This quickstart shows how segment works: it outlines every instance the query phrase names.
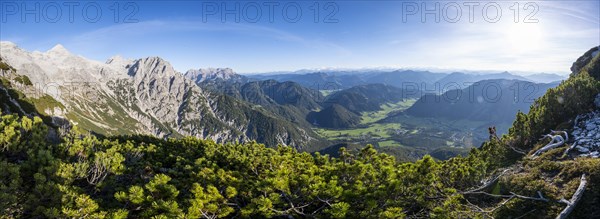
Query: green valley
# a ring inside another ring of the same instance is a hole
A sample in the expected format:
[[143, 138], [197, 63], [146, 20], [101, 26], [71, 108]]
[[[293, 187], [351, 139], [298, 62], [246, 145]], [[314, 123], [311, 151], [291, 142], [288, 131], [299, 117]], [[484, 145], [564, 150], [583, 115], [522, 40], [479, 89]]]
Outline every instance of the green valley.
[[385, 103], [380, 106], [382, 110], [369, 112], [362, 112], [361, 117], [361, 124], [368, 124], [376, 122], [385, 118], [391, 113], [397, 111], [402, 111], [407, 109], [414, 104], [417, 100], [418, 99], [405, 99], [407, 100], [402, 100], [395, 103]]
[[[380, 106], [381, 110], [377, 111], [362, 112], [361, 117], [361, 124], [352, 128], [342, 128], [338, 129], [326, 128], [314, 128], [315, 132], [321, 136], [335, 143], [345, 143], [361, 145], [372, 144], [384, 150], [389, 153], [404, 153], [413, 154], [414, 156], [408, 156], [409, 160], [415, 160], [428, 153], [443, 149], [455, 151], [454, 155], [461, 154], [466, 154], [470, 148], [477, 147], [487, 138], [485, 123], [467, 120], [462, 120], [454, 121], [442, 118], [425, 118], [415, 117], [403, 114], [403, 111], [412, 106], [416, 101], [416, 99], [408, 99], [403, 101], [399, 101], [395, 103], [385, 103]], [[399, 158], [406, 158], [407, 156], [396, 156]], [[445, 159], [449, 157], [435, 157], [441, 159]]]

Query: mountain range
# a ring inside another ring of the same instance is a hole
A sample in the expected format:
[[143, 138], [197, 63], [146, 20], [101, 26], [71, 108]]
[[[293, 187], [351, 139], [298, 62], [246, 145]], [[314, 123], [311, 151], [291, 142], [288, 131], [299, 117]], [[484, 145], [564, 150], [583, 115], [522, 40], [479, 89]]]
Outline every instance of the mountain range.
[[[503, 95], [500, 101], [477, 103], [473, 98], [463, 98], [448, 102], [431, 102], [426, 100], [455, 96], [457, 92], [467, 93], [474, 88], [472, 82], [497, 83], [505, 93], [513, 88], [508, 83], [518, 83], [524, 86], [519, 88], [529, 100], [537, 97], [557, 83], [543, 84], [533, 83], [530, 78], [504, 72], [495, 74], [451, 73], [406, 70], [386, 71], [370, 70], [362, 72], [351, 71], [317, 72], [301, 74], [241, 75], [228, 68], [207, 68], [191, 69], [184, 73], [175, 71], [169, 62], [159, 57], [128, 59], [118, 56], [112, 57], [103, 63], [72, 54], [60, 44], [45, 52], [29, 52], [10, 42], [0, 42], [0, 63], [3, 67], [2, 96], [3, 100], [2, 112], [42, 116], [48, 124], [59, 127], [69, 128], [74, 125], [99, 135], [128, 135], [139, 134], [156, 136], [162, 138], [192, 136], [213, 140], [220, 143], [257, 141], [273, 147], [279, 144], [290, 145], [305, 151], [316, 151], [342, 143], [339, 139], [332, 139], [317, 133], [315, 129], [343, 129], [366, 128], [371, 125], [364, 122], [365, 114], [380, 115], [372, 121], [382, 123], [397, 122], [397, 116], [444, 118], [459, 120], [485, 121], [491, 124], [506, 124], [512, 121], [517, 110], [527, 112], [530, 102], [516, 102], [507, 95]], [[388, 108], [392, 105], [410, 99], [419, 99], [412, 107], [403, 111]], [[548, 73], [536, 76], [540, 80], [558, 81], [563, 78]], [[534, 94], [529, 92], [527, 85], [540, 89]], [[373, 128], [380, 132], [387, 132], [392, 130]], [[479, 86], [477, 93], [485, 92]]]
[[28, 77], [33, 85], [33, 89], [40, 93], [49, 95], [64, 107], [55, 107], [39, 110], [53, 117], [63, 117], [80, 127], [101, 134], [147, 134], [161, 137], [174, 136], [192, 136], [211, 139], [218, 142], [247, 141], [254, 140], [271, 145], [284, 144], [301, 148], [305, 145], [319, 145], [320, 138], [309, 130], [300, 128], [283, 118], [269, 111], [232, 97], [203, 89], [195, 83], [207, 79], [206, 75], [218, 75], [212, 78], [230, 79], [222, 76], [227, 76], [227, 70], [214, 71], [218, 74], [197, 74], [193, 81], [193, 72], [188, 72], [188, 77], [174, 70], [170, 63], [158, 57], [150, 57], [133, 60], [126, 60], [116, 56], [103, 63], [72, 54], [59, 44], [46, 52], [28, 52], [9, 42], [2, 42], [0, 46], [2, 59], [5, 64], [15, 69], [14, 73]]
[[328, 71], [308, 72], [304, 71], [292, 74], [288, 73], [276, 74], [253, 74], [245, 76], [252, 80], [266, 80], [273, 79], [281, 82], [288, 81], [296, 82], [306, 87], [321, 90], [337, 90], [350, 88], [355, 86], [380, 83], [406, 89], [417, 89], [429, 92], [434, 92], [441, 93], [450, 89], [457, 89], [458, 85], [461, 89], [467, 87], [471, 84], [482, 80], [501, 79], [512, 79], [540, 83], [558, 82], [567, 78], [557, 74], [543, 73], [526, 75], [522, 76], [504, 71], [495, 73], [458, 72], [442, 73], [436, 73], [428, 71], [402, 70], [365, 70], [363, 71]]

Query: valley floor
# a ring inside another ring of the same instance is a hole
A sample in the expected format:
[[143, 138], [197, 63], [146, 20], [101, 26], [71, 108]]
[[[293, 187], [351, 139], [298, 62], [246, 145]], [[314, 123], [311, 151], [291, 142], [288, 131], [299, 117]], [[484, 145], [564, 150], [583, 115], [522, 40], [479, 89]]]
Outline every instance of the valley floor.
[[[470, 148], [477, 147], [488, 138], [487, 127], [495, 125], [484, 122], [464, 120], [452, 120], [441, 118], [423, 118], [406, 115], [402, 112], [415, 104], [416, 99], [409, 99], [393, 103], [388, 103], [381, 105], [381, 110], [361, 113], [361, 123], [358, 127], [344, 129], [314, 128], [315, 132], [336, 144], [359, 145], [371, 144], [389, 153], [399, 155], [403, 153], [408, 156], [398, 156], [400, 160], [415, 160], [428, 153], [439, 159], [445, 159], [460, 154], [466, 154]], [[500, 124], [499, 130], [504, 130], [504, 125]]]

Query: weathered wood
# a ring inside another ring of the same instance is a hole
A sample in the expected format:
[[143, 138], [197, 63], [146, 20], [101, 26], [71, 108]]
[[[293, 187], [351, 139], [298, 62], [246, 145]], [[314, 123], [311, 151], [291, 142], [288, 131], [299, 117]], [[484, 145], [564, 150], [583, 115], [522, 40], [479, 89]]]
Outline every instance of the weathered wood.
[[532, 155], [532, 157], [535, 157], [542, 153], [554, 148], [561, 146], [565, 143], [565, 142], [564, 138], [560, 135], [553, 135], [547, 134], [549, 135], [545, 135], [544, 138], [549, 137], [547, 138], [551, 138], [551, 142], [549, 143], [545, 146], [541, 148]]
[[559, 131], [551, 130], [551, 134], [554, 135], [558, 134], [559, 135], [561, 136], [564, 135], [565, 142], [569, 141], [568, 133], [565, 131]]
[[481, 191], [487, 188], [488, 188], [498, 181], [498, 179], [508, 171], [508, 169], [506, 169], [497, 176], [484, 183], [483, 184], [482, 186], [472, 189], [468, 191], [462, 192], [464, 194], [476, 193]]
[[582, 197], [584, 193], [587, 182], [585, 175], [584, 173], [581, 177], [579, 186], [578, 188], [573, 195], [572, 198], [568, 201], [564, 199], [561, 199], [560, 202], [563, 203], [567, 204], [567, 205], [563, 211], [555, 218], [558, 219], [566, 219], [569, 215], [574, 209]]
[[569, 152], [577, 146], [577, 142], [574, 142], [570, 147], [566, 149], [563, 155], [564, 156], [568, 155]]

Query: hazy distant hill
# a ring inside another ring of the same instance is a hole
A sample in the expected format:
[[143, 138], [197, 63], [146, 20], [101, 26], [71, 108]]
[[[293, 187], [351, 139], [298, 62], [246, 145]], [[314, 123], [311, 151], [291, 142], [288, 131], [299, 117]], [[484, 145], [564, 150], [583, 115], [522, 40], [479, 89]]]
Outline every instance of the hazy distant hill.
[[276, 80], [281, 82], [290, 81], [298, 83], [304, 86], [312, 89], [323, 90], [334, 90], [348, 88], [354, 86], [368, 83], [362, 78], [362, 74], [342, 74], [319, 72], [314, 73], [300, 74], [288, 74], [266, 75], [251, 75], [250, 78], [257, 80], [267, 80], [271, 79]]
[[[372, 75], [366, 80], [369, 83], [382, 83], [387, 85], [391, 85], [400, 88], [412, 88], [412, 86], [418, 85], [419, 89], [433, 89], [432, 83], [444, 77], [447, 74], [439, 73], [434, 73], [427, 71], [421, 71], [405, 70], [403, 71], [384, 72]], [[427, 87], [423, 87], [424, 84]]]
[[514, 80], [528, 81], [530, 80], [521, 76], [511, 74], [507, 72], [498, 73], [490, 74], [470, 74], [455, 72], [445, 76], [437, 81], [436, 82], [439, 87], [438, 90], [443, 91], [447, 91], [453, 89], [463, 89], [469, 87], [473, 83], [485, 80], [499, 79]]
[[523, 76], [526, 78], [532, 81], [539, 83], [544, 83], [559, 82], [567, 79], [567, 76], [560, 75], [556, 74], [544, 73], [538, 73], [540, 74], [535, 74]]
[[251, 78], [259, 80], [273, 79], [279, 81], [293, 81], [310, 88], [322, 90], [334, 90], [350, 88], [354, 86], [378, 83], [381, 83], [402, 88], [403, 85], [412, 86], [415, 84], [419, 85], [423, 83], [431, 84], [444, 76], [446, 74], [424, 71], [399, 70], [395, 71], [387, 71], [345, 72], [321, 72], [302, 74], [288, 74], [266, 75], [250, 75]]
[[555, 87], [557, 83], [547, 84], [538, 84], [530, 82], [518, 80], [495, 79], [482, 81], [460, 90], [450, 90], [441, 95], [429, 94], [425, 95], [418, 100], [413, 106], [406, 110], [406, 114], [422, 117], [442, 117], [450, 119], [461, 119], [496, 122], [510, 122], [514, 120], [515, 113], [518, 111], [527, 112], [534, 99], [538, 98], [545, 93], [548, 88]]
[[[248, 75], [249, 80], [266, 80], [273, 79], [281, 82], [288, 81], [295, 82], [312, 89], [325, 90], [334, 90], [345, 89], [360, 85], [379, 83], [390, 85], [400, 88], [411, 89], [415, 88], [426, 91], [430, 93], [440, 92], [446, 87], [446, 91], [450, 89], [462, 89], [477, 81], [496, 79], [500, 79], [530, 81], [538, 83], [543, 83], [556, 82], [565, 78], [555, 74], [534, 74], [526, 76], [522, 76], [508, 72], [490, 73], [465, 73], [461, 72], [445, 73], [435, 73], [427, 71], [404, 70], [388, 71], [372, 71], [342, 71], [320, 72], [293, 74], [262, 74]], [[460, 87], [455, 86], [460, 84]]]

